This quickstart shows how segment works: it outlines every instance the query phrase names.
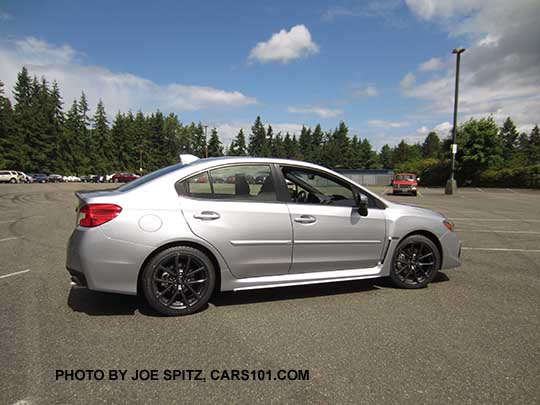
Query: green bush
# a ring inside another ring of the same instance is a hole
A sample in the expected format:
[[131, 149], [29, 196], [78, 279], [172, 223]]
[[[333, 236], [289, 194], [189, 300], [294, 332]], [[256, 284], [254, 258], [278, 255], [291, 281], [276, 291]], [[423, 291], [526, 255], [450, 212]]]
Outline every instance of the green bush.
[[490, 187], [507, 187], [530, 188], [540, 188], [540, 165], [536, 165], [519, 167], [517, 168], [507, 168], [498, 170], [490, 169], [483, 172], [480, 176], [478, 185]]

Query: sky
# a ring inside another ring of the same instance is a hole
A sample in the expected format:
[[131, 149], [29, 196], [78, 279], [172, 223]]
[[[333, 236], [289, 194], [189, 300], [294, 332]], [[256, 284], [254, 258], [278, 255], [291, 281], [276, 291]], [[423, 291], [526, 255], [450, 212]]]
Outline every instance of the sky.
[[499, 124], [510, 115], [522, 131], [529, 131], [540, 119], [540, 0], [437, 0], [237, 1], [40, 1], [0, 0], [0, 77], [9, 96], [22, 65], [35, 75], [59, 82], [66, 109], [84, 91], [93, 109], [101, 98], [111, 119], [118, 111], [175, 112], [183, 122], [200, 121], [218, 130], [226, 145], [242, 127], [247, 133], [257, 114], [276, 131], [298, 133], [303, 125], [334, 129], [342, 120], [349, 126], [351, 133], [367, 139], [378, 149], [385, 143], [395, 145], [402, 139], [412, 142], [422, 141], [430, 130], [436, 130], [441, 137], [447, 136], [451, 127], [455, 73], [454, 47], [465, 47], [461, 65], [459, 121], [492, 115]]

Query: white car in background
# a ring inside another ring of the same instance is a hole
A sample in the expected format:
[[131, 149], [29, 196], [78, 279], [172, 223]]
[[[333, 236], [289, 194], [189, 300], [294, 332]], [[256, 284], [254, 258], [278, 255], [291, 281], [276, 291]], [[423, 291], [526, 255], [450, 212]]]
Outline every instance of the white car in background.
[[0, 171], [0, 182], [18, 183], [19, 181], [19, 176], [17, 172], [15, 171], [4, 170]]

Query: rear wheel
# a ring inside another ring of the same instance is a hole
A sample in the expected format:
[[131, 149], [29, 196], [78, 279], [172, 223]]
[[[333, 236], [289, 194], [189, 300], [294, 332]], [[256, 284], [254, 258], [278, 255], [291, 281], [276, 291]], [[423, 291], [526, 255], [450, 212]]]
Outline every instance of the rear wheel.
[[216, 279], [214, 266], [206, 254], [194, 248], [186, 246], [175, 246], [161, 252], [151, 259], [144, 269], [142, 277], [142, 287], [144, 295], [149, 305], [159, 313], [170, 316], [188, 315], [197, 311], [206, 305], [214, 289]]
[[11, 178], [9, 182], [13, 184], [17, 182], [18, 181], [14, 178]]
[[424, 287], [433, 280], [440, 266], [441, 260], [439, 251], [436, 245], [428, 238], [422, 235], [411, 235], [403, 240], [395, 250], [391, 264], [390, 277], [394, 284], [401, 288], [415, 289]]
[[417, 191], [413, 191], [412, 194], [412, 195], [416, 197], [417, 195]]

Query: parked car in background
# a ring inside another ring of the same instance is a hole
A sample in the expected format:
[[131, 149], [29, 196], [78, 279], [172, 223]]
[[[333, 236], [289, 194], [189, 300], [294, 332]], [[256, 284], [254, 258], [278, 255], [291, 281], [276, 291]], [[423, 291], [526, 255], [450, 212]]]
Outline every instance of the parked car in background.
[[96, 174], [98, 175], [93, 175], [91, 179], [91, 182], [97, 183], [101, 183], [105, 182], [106, 175], [100, 174]]
[[50, 174], [47, 178], [47, 182], [55, 183], [64, 182], [64, 176], [63, 176], [59, 174]]
[[19, 176], [17, 172], [15, 171], [6, 170], [2, 170], [1, 172], [0, 170], [0, 182], [14, 183], [18, 183], [19, 181]]
[[38, 183], [43, 183], [47, 182], [48, 177], [47, 175], [42, 173], [37, 173], [39, 174], [33, 174], [34, 181]]
[[92, 179], [93, 175], [84, 175], [80, 177], [81, 182], [90, 182]]
[[63, 180], [66, 182], [80, 182], [81, 180], [81, 178], [77, 176], [63, 176]]
[[[336, 172], [315, 164], [282, 159], [239, 157], [201, 159], [185, 165], [179, 164], [161, 169], [114, 190], [76, 193], [79, 200], [77, 225], [68, 242], [66, 266], [75, 284], [92, 290], [142, 295], [155, 310], [166, 315], [187, 315], [202, 309], [215, 291], [233, 291], [307, 284], [338, 282], [388, 276], [395, 285], [402, 288], [416, 289], [424, 287], [435, 278], [439, 270], [460, 266], [461, 243], [450, 220], [435, 211], [388, 201]], [[247, 178], [261, 172], [267, 176], [262, 186], [247, 183]], [[235, 177], [234, 184], [214, 184], [213, 179]], [[196, 181], [206, 176], [207, 182]]]
[[33, 177], [30, 175], [20, 171], [18, 171], [19, 181], [19, 182], [24, 183], [32, 183], [33, 181]]
[[411, 194], [415, 197], [417, 194], [417, 189], [420, 178], [417, 178], [416, 174], [412, 173], [398, 173], [394, 175], [392, 183], [393, 194]]
[[127, 173], [123, 172], [124, 173], [117, 173], [112, 176], [111, 181], [115, 183], [123, 182], [126, 183], [134, 180], [140, 177], [139, 175], [131, 173]]

